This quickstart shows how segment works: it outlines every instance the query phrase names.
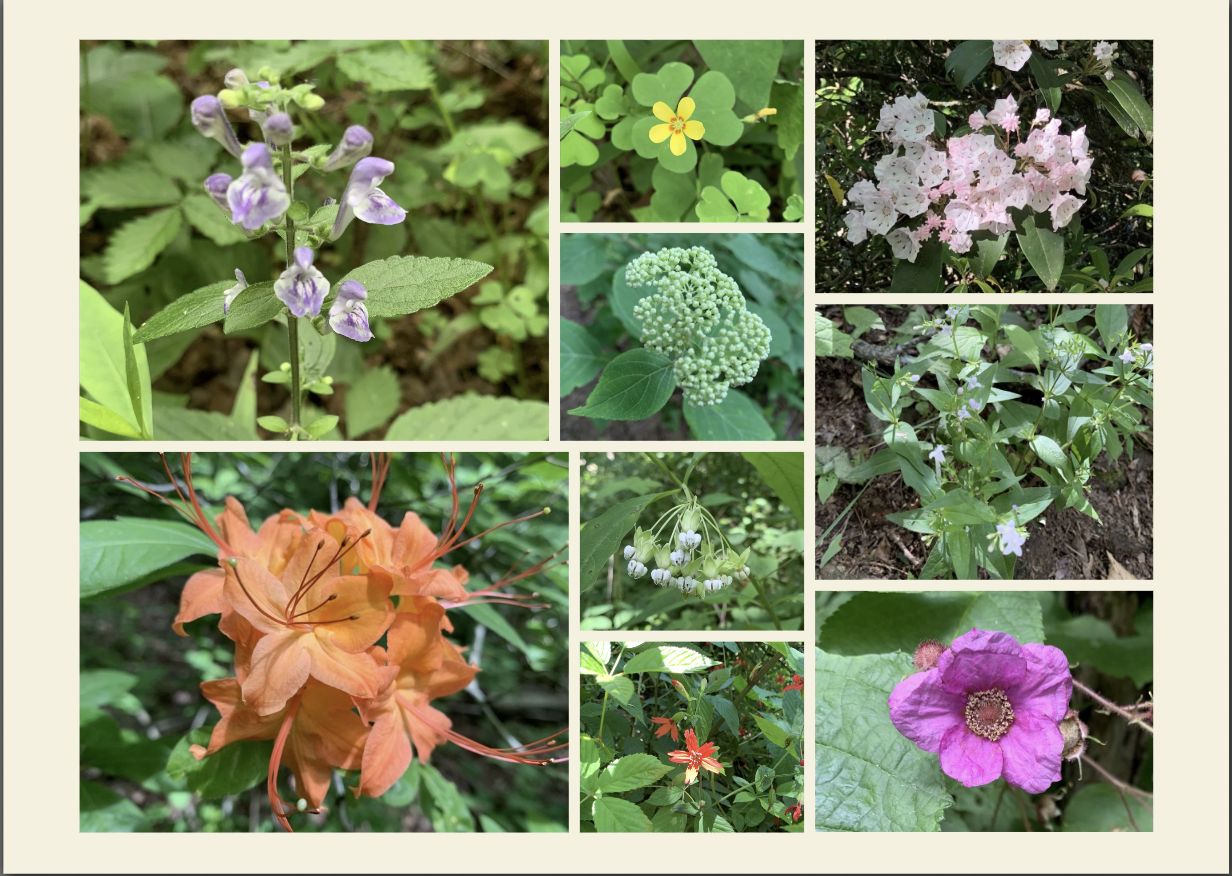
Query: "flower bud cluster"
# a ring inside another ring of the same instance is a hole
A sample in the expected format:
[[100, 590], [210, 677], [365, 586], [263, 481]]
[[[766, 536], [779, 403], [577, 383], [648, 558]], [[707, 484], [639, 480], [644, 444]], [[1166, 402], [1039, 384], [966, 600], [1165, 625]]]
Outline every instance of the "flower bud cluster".
[[700, 597], [715, 593], [739, 581], [747, 581], [750, 572], [747, 562], [750, 550], [737, 554], [718, 530], [713, 517], [703, 510], [694, 498], [670, 510], [654, 528], [665, 536], [665, 543], [659, 545], [654, 531], [646, 531], [639, 527], [635, 529], [633, 543], [624, 547], [623, 554], [628, 574], [635, 578], [644, 577], [648, 571], [652, 581], [660, 586], [673, 586], [686, 595], [696, 594]]
[[643, 254], [627, 266], [625, 279], [628, 287], [655, 286], [658, 290], [640, 300], [632, 312], [642, 325], [643, 346], [674, 361], [674, 374], [687, 402], [692, 405], [716, 405], [723, 401], [729, 388], [750, 382], [756, 374], [761, 361], [768, 356], [772, 333], [758, 316], [748, 311], [737, 282], [719, 270], [714, 256], [702, 247], [672, 248]]
[[[1010, 207], [1050, 213], [1053, 231], [1066, 226], [1085, 202], [1072, 193], [1085, 194], [1093, 162], [1083, 126], [1066, 135], [1060, 133], [1061, 123], [1045, 107], [1037, 110], [1024, 139], [1020, 134], [1019, 106], [1012, 95], [998, 101], [986, 116], [978, 110], [968, 118], [972, 133], [935, 144], [935, 118], [927, 98], [919, 92], [912, 98], [901, 96], [883, 106], [876, 130], [884, 135], [891, 148], [875, 165], [876, 185], [866, 179], [856, 183], [847, 194], [848, 202], [860, 208], [849, 211], [844, 218], [853, 245], [872, 235], [884, 235], [896, 256], [914, 262], [922, 245], [935, 234], [955, 253], [967, 253], [972, 245], [971, 234], [983, 230], [999, 235], [1016, 229]], [[895, 227], [900, 217], [920, 221]]]

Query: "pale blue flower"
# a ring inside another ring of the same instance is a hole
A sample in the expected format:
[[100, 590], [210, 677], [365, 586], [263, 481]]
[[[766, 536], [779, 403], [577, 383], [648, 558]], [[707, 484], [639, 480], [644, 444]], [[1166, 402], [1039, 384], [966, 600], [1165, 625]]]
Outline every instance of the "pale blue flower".
[[331, 327], [339, 334], [361, 343], [372, 339], [373, 335], [370, 329], [368, 313], [365, 303], [367, 292], [363, 285], [354, 280], [347, 280], [339, 284], [337, 296], [331, 306], [329, 321]]
[[364, 127], [356, 125], [347, 128], [338, 146], [321, 167], [322, 172], [329, 172], [349, 166], [370, 154], [373, 144], [373, 136]]
[[331, 241], [339, 238], [353, 217], [367, 223], [386, 225], [398, 224], [405, 219], [407, 212], [386, 195], [378, 186], [394, 169], [393, 163], [381, 158], [370, 157], [363, 159], [356, 164], [342, 197], [330, 237]]
[[232, 213], [232, 222], [248, 230], [260, 228], [265, 222], [278, 219], [290, 205], [290, 199], [282, 180], [275, 174], [269, 149], [264, 143], [252, 143], [245, 149], [241, 158], [245, 172], [228, 186], [227, 197]]
[[275, 294], [296, 317], [314, 317], [319, 314], [323, 301], [329, 290], [330, 284], [318, 269], [313, 266], [313, 250], [307, 246], [295, 248], [293, 255], [293, 264], [284, 271], [274, 285]]

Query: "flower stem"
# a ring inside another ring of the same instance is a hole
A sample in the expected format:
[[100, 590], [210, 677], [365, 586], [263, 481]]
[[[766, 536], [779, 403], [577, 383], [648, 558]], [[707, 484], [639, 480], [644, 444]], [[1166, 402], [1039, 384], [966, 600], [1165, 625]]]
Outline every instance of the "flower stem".
[[[300, 354], [297, 317], [287, 311], [288, 339], [291, 370], [291, 390], [292, 402], [291, 435], [293, 440], [297, 438], [301, 425], [301, 393]], [[284, 184], [289, 198], [294, 202], [294, 183], [292, 169], [293, 164], [291, 147], [289, 143], [282, 147], [282, 167]], [[285, 226], [286, 254], [286, 265], [289, 270], [293, 263], [295, 244], [295, 224], [288, 209]]]
[[1153, 727], [1145, 722], [1141, 716], [1135, 714], [1129, 710], [1113, 703], [1095, 692], [1077, 680], [1073, 678], [1073, 686], [1080, 690], [1106, 710], [1124, 719], [1132, 725], [1140, 726], [1153, 736]]

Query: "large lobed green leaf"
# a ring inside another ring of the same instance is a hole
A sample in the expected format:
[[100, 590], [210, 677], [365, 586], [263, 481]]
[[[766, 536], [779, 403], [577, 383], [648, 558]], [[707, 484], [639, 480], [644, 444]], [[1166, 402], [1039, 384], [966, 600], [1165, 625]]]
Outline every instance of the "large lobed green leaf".
[[889, 717], [888, 697], [895, 685], [913, 669], [909, 655], [879, 654], [844, 658], [819, 649], [815, 653], [816, 755], [815, 826], [818, 831], [937, 831], [945, 809], [951, 804], [936, 755], [921, 751], [895, 728]]

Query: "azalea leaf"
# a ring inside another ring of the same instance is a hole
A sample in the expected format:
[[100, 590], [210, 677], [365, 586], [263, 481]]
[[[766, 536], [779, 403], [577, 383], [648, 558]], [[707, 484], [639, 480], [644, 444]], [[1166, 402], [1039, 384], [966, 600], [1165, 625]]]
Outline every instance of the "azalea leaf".
[[174, 780], [186, 779], [189, 789], [206, 799], [217, 799], [245, 791], [261, 782], [268, 774], [273, 742], [243, 740], [230, 743], [214, 753], [198, 761], [189, 749], [191, 745], [208, 746], [212, 728], [203, 727], [192, 731], [178, 742], [168, 758], [166, 775]]
[[111, 521], [87, 521], [80, 524], [79, 542], [80, 546], [80, 598], [97, 597], [119, 589], [144, 576], [193, 555], [216, 556], [218, 547], [196, 528], [178, 521], [121, 518]]

